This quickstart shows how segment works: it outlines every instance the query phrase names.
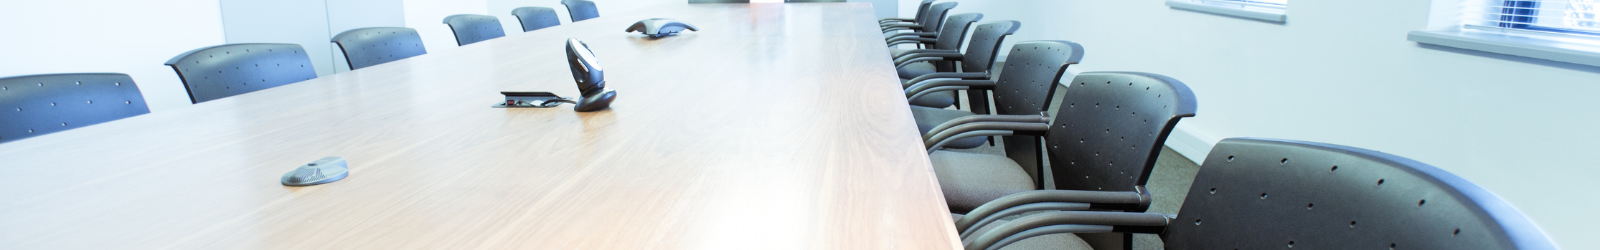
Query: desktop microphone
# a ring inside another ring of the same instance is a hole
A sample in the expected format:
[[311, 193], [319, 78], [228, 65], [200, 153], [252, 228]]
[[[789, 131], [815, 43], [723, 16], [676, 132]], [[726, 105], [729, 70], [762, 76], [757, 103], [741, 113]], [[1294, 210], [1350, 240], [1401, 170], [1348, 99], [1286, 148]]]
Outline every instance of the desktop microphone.
[[586, 44], [576, 39], [569, 38], [567, 42], [566, 51], [570, 68], [581, 95], [574, 110], [580, 112], [589, 112], [602, 110], [608, 108], [616, 95], [615, 91], [606, 89], [603, 70], [598, 61]]

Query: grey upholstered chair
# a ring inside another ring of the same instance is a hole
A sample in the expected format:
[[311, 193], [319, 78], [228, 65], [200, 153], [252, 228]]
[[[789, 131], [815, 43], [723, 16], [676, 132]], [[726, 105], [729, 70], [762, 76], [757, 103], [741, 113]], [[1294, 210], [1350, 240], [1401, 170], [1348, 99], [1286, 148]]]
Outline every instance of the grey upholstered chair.
[[[1091, 72], [1079, 74], [1068, 84], [1053, 123], [1016, 124], [1021, 118], [1042, 121], [1047, 119], [1015, 115], [1007, 116], [972, 116], [980, 122], [951, 123], [934, 130], [928, 138], [929, 157], [951, 210], [960, 213], [1006, 195], [1042, 188], [1038, 150], [1040, 146], [1037, 134], [1042, 131], [1056, 189], [1071, 190], [1123, 191], [1132, 194], [1141, 193], [1166, 139], [1181, 118], [1194, 116], [1196, 104], [1193, 94], [1182, 82], [1160, 75], [1131, 72]], [[1006, 151], [1005, 156], [938, 150], [940, 144], [965, 136], [1003, 135]], [[1025, 106], [1037, 100], [1006, 99], [997, 102], [1001, 112], [1011, 106]], [[1001, 83], [995, 92], [997, 98], [1019, 91], [1035, 88], [1001, 88], [1009, 84]], [[1016, 120], [986, 121], [982, 119], [1020, 119]], [[1054, 85], [1053, 81], [1041, 83]]]
[[78, 73], [74, 74], [52, 74], [19, 76], [0, 78], [0, 143], [12, 141], [96, 124], [149, 113], [147, 106], [137, 86], [128, 75], [117, 73]]
[[568, 10], [572, 22], [575, 22], [600, 17], [596, 6], [594, 2], [585, 0], [562, 0], [561, 2]]
[[309, 57], [301, 46], [296, 44], [264, 43], [247, 43], [214, 46], [194, 50], [178, 55], [165, 63], [176, 71], [186, 88], [193, 103], [199, 103], [316, 78], [317, 74]]
[[[1218, 143], [1207, 156], [1176, 215], [1101, 211], [1076, 211], [1098, 206], [1125, 206], [1141, 198], [1116, 192], [1054, 190], [1034, 191], [1008, 196], [985, 205], [956, 221], [969, 249], [1080, 249], [1084, 246], [1053, 245], [1049, 243], [1072, 242], [1073, 233], [1159, 233], [1166, 249], [1556, 249], [1548, 237], [1513, 206], [1473, 183], [1433, 166], [1390, 154], [1346, 146], [1310, 142], [1255, 138], [1230, 138]], [[1047, 211], [1008, 221], [992, 219], [1041, 209]]]
[[[902, 80], [903, 87], [908, 87], [914, 84], [932, 79], [955, 78], [970, 80], [984, 80], [991, 79], [991, 70], [1005, 37], [1014, 34], [1020, 26], [1020, 21], [999, 21], [980, 25], [974, 30], [965, 53], [954, 50], [914, 50], [895, 59], [898, 72]], [[912, 105], [937, 108], [949, 107], [958, 103], [953, 91], [943, 91], [928, 94], [910, 101]], [[980, 114], [988, 113], [988, 96], [984, 90], [968, 90], [968, 99], [973, 102], [968, 109]], [[960, 63], [959, 72], [941, 69], [935, 64], [925, 61], [939, 61]]]
[[[973, 23], [982, 20], [983, 15], [979, 13], [965, 13], [963, 14], [951, 15], [941, 24], [941, 28], [931, 37], [925, 37], [911, 33], [902, 33], [891, 36], [886, 40], [890, 48], [890, 57], [902, 57], [909, 49], [893, 48], [902, 44], [919, 44], [928, 49], [947, 50], [958, 50], [966, 39], [969, 29]], [[953, 64], [948, 64], [944, 69], [953, 69]]]
[[750, 0], [688, 0], [688, 3], [694, 4], [695, 3], [750, 3]]
[[462, 46], [504, 36], [503, 28], [499, 22], [497, 17], [487, 15], [467, 14], [458, 14], [446, 17], [442, 22], [450, 26], [459, 46]]
[[426, 54], [426, 51], [416, 30], [410, 28], [394, 27], [372, 27], [355, 29], [343, 32], [333, 37], [331, 41], [339, 46], [345, 56], [348, 66], [352, 70]]
[[560, 25], [558, 16], [553, 8], [541, 7], [520, 7], [512, 10], [511, 14], [517, 17], [524, 32]]
[[914, 17], [910, 18], [899, 18], [901, 17], [879, 19], [880, 25], [895, 23], [916, 23], [921, 20], [926, 15], [928, 11], [931, 6], [936, 0], [923, 0], [919, 5], [916, 12]]
[[[1000, 115], [1037, 115], [1046, 110], [1056, 83], [1068, 66], [1079, 62], [1083, 53], [1082, 47], [1078, 44], [1066, 41], [1026, 41], [1014, 45], [1010, 57], [996, 80], [983, 79], [975, 80], [940, 78], [926, 78], [911, 85], [906, 91], [908, 100], [915, 100], [929, 94], [957, 90], [979, 91], [998, 90], [994, 98]], [[966, 111], [916, 106], [910, 106], [911, 110], [919, 130], [926, 135], [931, 135], [935, 128], [962, 117], [973, 116], [978, 114]], [[986, 140], [982, 137], [956, 138], [942, 146], [952, 148], [971, 148], [981, 146]], [[976, 108], [982, 105], [971, 105]]]
[[915, 33], [921, 35], [930, 36], [941, 28], [942, 23], [946, 20], [949, 11], [959, 4], [956, 2], [946, 2], [931, 5], [926, 13], [921, 19], [914, 23], [880, 23], [880, 27], [884, 33], [886, 40], [900, 33]]

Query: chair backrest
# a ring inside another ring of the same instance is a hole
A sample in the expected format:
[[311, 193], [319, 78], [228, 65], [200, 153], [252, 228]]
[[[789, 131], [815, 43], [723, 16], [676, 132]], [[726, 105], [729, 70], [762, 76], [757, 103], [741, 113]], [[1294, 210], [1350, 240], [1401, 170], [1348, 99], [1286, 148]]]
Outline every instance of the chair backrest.
[[1020, 27], [1020, 22], [1007, 20], [981, 24], [973, 32], [962, 60], [962, 68], [963, 72], [987, 72], [992, 69], [999, 50], [1005, 37], [1014, 34]]
[[560, 3], [567, 7], [572, 22], [575, 22], [599, 17], [599, 14], [594, 2], [583, 0], [564, 0]]
[[129, 75], [117, 73], [79, 73], [75, 74], [53, 74], [20, 76], [0, 78], [0, 143], [8, 142], [149, 113], [147, 106], [138, 88]]
[[511, 14], [517, 17], [524, 32], [560, 25], [558, 16], [553, 8], [541, 7], [520, 7], [512, 10]]
[[[1078, 63], [1083, 53], [1083, 46], [1067, 41], [1024, 41], [1014, 45], [1007, 62], [996, 81], [997, 85], [993, 92], [998, 114], [1007, 115], [1037, 115], [1044, 109], [1053, 93], [1053, 87], [1069, 65]], [[1036, 186], [1042, 187], [1040, 175], [1042, 161], [1037, 136], [1027, 135], [1003, 136], [1007, 156], [1019, 164], [1035, 181]]]
[[339, 46], [345, 56], [348, 66], [353, 70], [425, 54], [426, 52], [419, 35], [414, 29], [398, 27], [373, 27], [355, 29], [343, 32], [333, 37], [331, 41]]
[[446, 17], [442, 22], [450, 26], [458, 43], [458, 46], [462, 46], [504, 36], [503, 28], [500, 24], [497, 17], [487, 15], [467, 14], [459, 14]]
[[933, 49], [952, 50], [958, 50], [966, 39], [968, 31], [972, 24], [983, 19], [983, 14], [977, 13], [966, 13], [949, 16], [944, 26], [938, 31]]
[[1180, 81], [1161, 75], [1133, 72], [1088, 72], [1079, 74], [1069, 82], [1045, 140], [1054, 180], [1069, 180], [1056, 183], [1056, 189], [1073, 190], [1134, 191], [1146, 184], [1166, 139], [1181, 118], [1194, 116], [1197, 108], [1195, 97], [1188, 87]]
[[1457, 176], [1426, 164], [1390, 154], [1352, 147], [1309, 142], [1254, 138], [1225, 139], [1213, 148], [1196, 176], [1177, 216], [1162, 236], [1167, 249], [1325, 249], [1556, 249], [1547, 237], [1519, 211], [1493, 194]]
[[186, 88], [193, 103], [198, 103], [312, 79], [318, 77], [309, 57], [301, 46], [296, 44], [266, 43], [246, 43], [214, 46], [194, 50], [178, 55], [165, 63], [176, 71]]
[[929, 9], [929, 13], [920, 20], [917, 22], [924, 27], [922, 31], [932, 32], [939, 31], [947, 17], [950, 10], [957, 6], [958, 2], [946, 2], [932, 5]]
[[920, 22], [924, 16], [926, 16], [929, 9], [933, 4], [937, 0], [923, 0], [919, 5], [915, 14], [913, 18], [914, 22]]
[[750, 0], [689, 0], [688, 3], [742, 3], [750, 3]]

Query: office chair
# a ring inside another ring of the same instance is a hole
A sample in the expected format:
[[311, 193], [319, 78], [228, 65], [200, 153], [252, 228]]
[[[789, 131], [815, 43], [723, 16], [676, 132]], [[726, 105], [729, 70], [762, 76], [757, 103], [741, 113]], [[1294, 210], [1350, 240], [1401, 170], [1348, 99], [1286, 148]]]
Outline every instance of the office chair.
[[898, 17], [892, 18], [879, 19], [880, 25], [892, 23], [916, 23], [921, 20], [926, 15], [928, 11], [931, 6], [936, 0], [923, 0], [919, 5], [915, 14], [913, 18], [900, 18]]
[[[1131, 72], [1092, 72], [1078, 75], [1069, 83], [1053, 123], [1044, 125], [1042, 116], [973, 116], [942, 125], [925, 137], [935, 172], [951, 210], [957, 212], [968, 211], [997, 198], [1042, 187], [1039, 164], [1037, 134], [1043, 132], [1056, 189], [1071, 190], [1119, 191], [1141, 194], [1166, 138], [1181, 118], [1194, 116], [1196, 105], [1194, 96], [1182, 82], [1160, 75]], [[1045, 81], [1040, 83], [1008, 84], [1003, 82], [995, 87], [998, 110], [1004, 112], [1017, 107], [1026, 108], [1022, 112], [1040, 110], [1035, 102], [1050, 101], [1028, 98], [1000, 98], [1017, 92], [1046, 91], [1055, 81]], [[1006, 156], [938, 150], [941, 144], [969, 136], [995, 136], [1004, 136]], [[1051, 66], [1022, 67], [1052, 70]], [[1018, 119], [1026, 122], [1015, 120], [990, 121], [994, 119]]]
[[[1053, 87], [1069, 65], [1079, 63], [1084, 52], [1080, 45], [1066, 41], [1026, 41], [1014, 45], [1012, 54], [996, 80], [983, 79], [973, 80], [941, 78], [926, 78], [911, 85], [906, 91], [908, 100], [915, 100], [929, 94], [957, 90], [987, 90], [1000, 89], [995, 94], [999, 115], [1038, 115], [1045, 110], [1052, 95]], [[963, 117], [974, 116], [979, 114], [967, 111], [915, 106], [910, 106], [917, 127], [926, 137], [938, 127]], [[986, 141], [984, 137], [964, 137], [954, 139], [942, 146], [950, 148], [971, 148], [980, 146]], [[995, 116], [979, 116], [984, 118]]]
[[915, 33], [921, 35], [933, 35], [925, 32], [931, 32], [940, 30], [942, 23], [947, 17], [949, 11], [959, 4], [956, 2], [937, 3], [930, 6], [926, 15], [922, 19], [915, 23], [880, 23], [880, 27], [884, 33], [886, 40], [900, 33]]
[[[935, 37], [922, 37], [918, 35], [903, 33], [892, 36], [886, 40], [890, 49], [890, 57], [900, 57], [911, 49], [900, 49], [895, 47], [902, 44], [919, 44], [929, 49], [948, 50], [957, 50], [966, 39], [968, 31], [972, 24], [982, 19], [984, 15], [977, 13], [964, 13], [950, 16], [940, 24], [941, 28], [934, 33]], [[943, 64], [945, 69], [953, 69], [953, 64]]]
[[[1007, 249], [1062, 248], [1067, 246], [1041, 246], [1032, 239], [1075, 237], [1071, 233], [1152, 233], [1160, 235], [1166, 249], [1556, 249], [1553, 243], [1517, 209], [1483, 188], [1445, 171], [1420, 162], [1380, 152], [1332, 144], [1260, 138], [1230, 138], [1218, 143], [1206, 157], [1177, 215], [1097, 211], [1053, 211], [1029, 215], [1010, 221], [992, 220], [1046, 204], [1092, 206], [1127, 204], [1129, 196], [1095, 191], [1043, 190], [1011, 195], [987, 204], [957, 221], [959, 231], [968, 237], [966, 249]], [[999, 224], [987, 228], [977, 222], [986, 220]]]
[[750, 3], [750, 0], [690, 0], [687, 2], [692, 4], [696, 3]]
[[594, 2], [583, 0], [562, 0], [561, 3], [567, 7], [572, 22], [575, 22], [599, 17], [599, 14]]
[[[975, 29], [965, 53], [954, 50], [915, 50], [895, 59], [899, 75], [902, 79], [903, 88], [930, 79], [949, 78], [956, 78], [968, 80], [987, 80], [991, 78], [990, 71], [1003, 41], [1005, 37], [1015, 33], [1020, 26], [1020, 21], [999, 21], [980, 25]], [[937, 108], [949, 107], [957, 103], [954, 91], [941, 91], [928, 94], [910, 101], [912, 105]], [[988, 113], [988, 96], [985, 91], [974, 90], [967, 92], [972, 103], [968, 108], [978, 114]], [[928, 61], [949, 63], [960, 62], [960, 72], [949, 70], [943, 70]]]
[[426, 54], [425, 50], [420, 37], [414, 29], [398, 27], [373, 27], [355, 29], [343, 32], [333, 37], [330, 41], [337, 45], [344, 54], [349, 68], [353, 70], [384, 63]]
[[19, 76], [0, 78], [0, 143], [12, 141], [96, 124], [149, 113], [147, 106], [138, 88], [129, 75], [117, 73], [77, 73], [73, 74], [48, 74]]
[[513, 9], [511, 14], [517, 17], [524, 32], [536, 30], [559, 25], [558, 16], [553, 8], [541, 7], [521, 7]]
[[467, 14], [458, 14], [445, 17], [443, 23], [450, 26], [459, 45], [462, 46], [504, 36], [503, 28], [496, 17], [487, 15]]
[[194, 50], [178, 55], [165, 63], [177, 72], [184, 84], [193, 103], [199, 103], [316, 78], [317, 74], [309, 57], [301, 46], [296, 44], [266, 43], [246, 43], [214, 46]]

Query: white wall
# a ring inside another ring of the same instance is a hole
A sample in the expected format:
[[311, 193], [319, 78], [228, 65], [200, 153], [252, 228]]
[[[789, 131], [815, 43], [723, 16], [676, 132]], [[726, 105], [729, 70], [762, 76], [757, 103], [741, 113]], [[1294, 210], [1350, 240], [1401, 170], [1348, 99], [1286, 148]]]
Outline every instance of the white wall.
[[[1405, 33], [1429, 26], [1430, 1], [1349, 0], [1345, 1], [1291, 1], [1287, 24], [1276, 24], [1170, 9], [1160, 1], [1029, 0], [1025, 1], [964, 1], [951, 13], [982, 12], [988, 20], [1017, 19], [1024, 24], [1011, 41], [1058, 39], [1079, 42], [1086, 48], [1084, 60], [1073, 71], [1127, 70], [1160, 73], [1184, 81], [1195, 91], [1200, 105], [1197, 118], [1185, 119], [1170, 144], [1208, 144], [1227, 137], [1268, 137], [1326, 142], [1378, 150], [1426, 162], [1466, 178], [1505, 198], [1529, 215], [1566, 249], [1600, 249], [1600, 242], [1588, 239], [1600, 215], [1590, 210], [1600, 205], [1590, 192], [1600, 189], [1600, 165], [1594, 160], [1600, 135], [1593, 128], [1600, 120], [1594, 93], [1600, 93], [1600, 68], [1422, 45], [1407, 41]], [[911, 16], [917, 1], [901, 0], [902, 16]], [[1187, 150], [1190, 157], [1203, 158], [1209, 144]]]
[[319, 77], [335, 73], [333, 59], [339, 52], [329, 46], [330, 34], [327, 9], [324, 0], [278, 0], [270, 1], [248, 0], [220, 0], [226, 43], [232, 44], [243, 43], [281, 43], [298, 44], [304, 49]]
[[55, 73], [111, 72], [130, 74], [136, 82], [153, 112], [190, 105], [187, 93], [173, 70], [162, 63], [181, 53], [197, 48], [224, 43], [218, 0], [155, 0], [133, 1], [83, 0], [53, 0], [49, 1], [0, 1], [0, 35], [0, 76], [10, 76]]

